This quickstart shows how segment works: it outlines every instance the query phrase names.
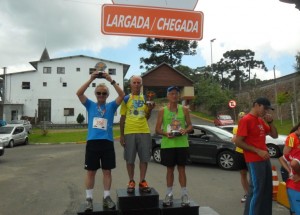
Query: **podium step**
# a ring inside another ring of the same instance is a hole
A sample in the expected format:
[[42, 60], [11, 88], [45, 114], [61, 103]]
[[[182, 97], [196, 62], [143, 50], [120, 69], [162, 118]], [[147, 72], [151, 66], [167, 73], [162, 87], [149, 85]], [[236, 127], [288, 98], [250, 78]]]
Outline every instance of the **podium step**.
[[194, 202], [195, 201], [190, 201], [190, 206], [186, 207], [182, 207], [181, 204], [181, 200], [179, 199], [174, 199], [173, 201], [173, 205], [168, 207], [164, 207], [163, 204], [163, 200], [160, 200], [159, 202], [159, 206], [161, 210], [161, 215], [199, 215], [199, 205]]
[[117, 205], [119, 210], [123, 212], [124, 211], [132, 210], [149, 209], [158, 209], [159, 207], [159, 195], [157, 191], [153, 188], [151, 188], [151, 192], [150, 193], [146, 193], [140, 192], [137, 188], [134, 193], [130, 194], [127, 193], [127, 189], [117, 189]]
[[85, 212], [85, 203], [81, 204], [77, 213], [79, 215], [119, 215], [119, 211], [116, 209], [104, 209], [102, 204], [98, 203], [94, 203], [93, 206], [93, 211], [89, 212]]

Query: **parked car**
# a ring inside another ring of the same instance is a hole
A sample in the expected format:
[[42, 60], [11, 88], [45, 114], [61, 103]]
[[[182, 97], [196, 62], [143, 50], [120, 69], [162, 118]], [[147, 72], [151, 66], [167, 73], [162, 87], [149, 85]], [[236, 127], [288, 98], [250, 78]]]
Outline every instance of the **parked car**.
[[[266, 137], [266, 142], [268, 149], [269, 154], [271, 158], [277, 158], [281, 156], [282, 156], [286, 138], [287, 138], [287, 135], [278, 135], [278, 138], [275, 139], [268, 135]], [[227, 125], [225, 126], [219, 126], [219, 127], [228, 131], [232, 133], [233, 128], [238, 125]]]
[[0, 156], [2, 156], [3, 155], [5, 150], [4, 144], [5, 143], [0, 140]]
[[234, 121], [230, 115], [225, 115], [219, 114], [221, 115], [217, 115], [217, 116], [214, 120], [215, 127], [216, 126], [232, 125], [234, 124]]
[[6, 125], [8, 123], [4, 120], [0, 120], [0, 127]]
[[[193, 125], [194, 131], [188, 135], [189, 145], [189, 162], [202, 163], [207, 163], [216, 164], [223, 169], [227, 170], [231, 170], [236, 169], [236, 158], [235, 145], [230, 141], [233, 135], [226, 131], [220, 128], [214, 126], [204, 125]], [[161, 161], [160, 153], [161, 135], [152, 135], [152, 155], [155, 162], [160, 163]]]
[[22, 124], [25, 128], [28, 133], [30, 133], [31, 129], [32, 129], [32, 125], [31, 125], [30, 121], [26, 120], [13, 120], [8, 124]]
[[28, 143], [28, 134], [24, 126], [20, 124], [10, 124], [0, 127], [0, 142], [2, 142], [3, 143], [5, 147], [15, 147], [13, 146], [18, 145], [22, 144], [27, 145]]

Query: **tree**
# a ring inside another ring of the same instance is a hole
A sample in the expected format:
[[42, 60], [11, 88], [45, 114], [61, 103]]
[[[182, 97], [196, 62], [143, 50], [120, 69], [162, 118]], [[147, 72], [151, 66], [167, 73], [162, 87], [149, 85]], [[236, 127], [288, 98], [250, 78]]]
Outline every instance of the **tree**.
[[138, 49], [147, 51], [151, 53], [149, 58], [143, 58], [145, 57], [140, 58], [140, 62], [145, 65], [140, 65], [141, 69], [145, 68], [147, 70], [151, 69], [165, 62], [166, 63], [173, 67], [181, 64], [181, 60], [184, 55], [195, 55], [197, 46], [198, 45], [196, 41], [180, 40], [161, 39], [155, 38], [147, 38], [145, 43], [138, 44]]
[[77, 120], [77, 123], [82, 124], [84, 122], [85, 118], [83, 115], [84, 114], [79, 113], [76, 120]]
[[295, 57], [296, 59], [296, 65], [294, 65], [294, 68], [296, 72], [300, 73], [300, 53], [299, 51]]
[[[257, 68], [260, 69], [267, 71], [267, 69], [263, 61], [255, 60], [254, 61], [254, 57], [255, 53], [248, 49], [246, 50], [233, 50], [225, 52], [223, 55], [224, 59], [222, 60], [227, 63], [227, 67], [226, 68], [228, 69], [229, 77], [231, 80], [233, 77], [233, 86], [232, 84], [233, 89], [237, 90], [237, 89], [241, 90], [243, 82], [244, 84], [247, 79], [250, 80], [251, 69]], [[229, 68], [228, 66], [229, 63]]]

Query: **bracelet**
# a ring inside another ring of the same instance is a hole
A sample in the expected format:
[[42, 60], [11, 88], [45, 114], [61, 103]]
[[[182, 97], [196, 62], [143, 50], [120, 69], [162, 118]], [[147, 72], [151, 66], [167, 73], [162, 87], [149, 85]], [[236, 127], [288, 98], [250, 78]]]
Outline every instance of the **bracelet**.
[[114, 85], [116, 82], [114, 79], [111, 83], [111, 85]]

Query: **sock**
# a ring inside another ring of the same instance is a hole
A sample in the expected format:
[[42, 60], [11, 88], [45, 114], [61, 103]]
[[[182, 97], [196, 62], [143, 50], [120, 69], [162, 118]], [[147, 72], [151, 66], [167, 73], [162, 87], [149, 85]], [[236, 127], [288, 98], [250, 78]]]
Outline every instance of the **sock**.
[[188, 192], [186, 187], [181, 187], [181, 194], [182, 196], [186, 194], [187, 196], [188, 194]]
[[104, 198], [107, 198], [105, 197], [110, 196], [110, 191], [109, 190], [105, 190], [104, 193]]
[[167, 195], [172, 194], [172, 187], [167, 187], [166, 194]]
[[87, 189], [86, 192], [86, 198], [93, 198], [93, 189]]

